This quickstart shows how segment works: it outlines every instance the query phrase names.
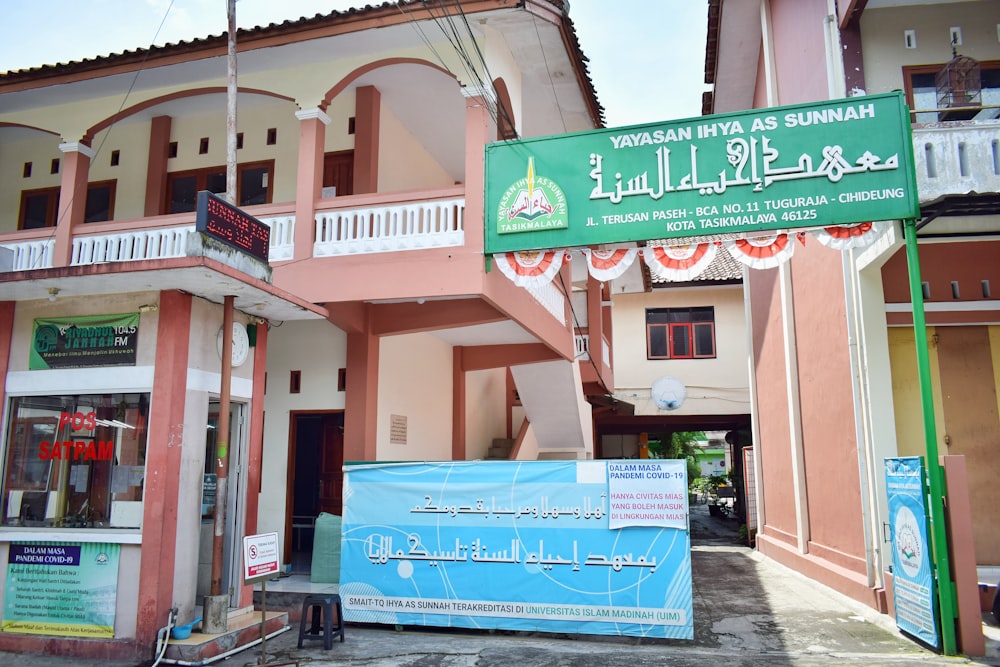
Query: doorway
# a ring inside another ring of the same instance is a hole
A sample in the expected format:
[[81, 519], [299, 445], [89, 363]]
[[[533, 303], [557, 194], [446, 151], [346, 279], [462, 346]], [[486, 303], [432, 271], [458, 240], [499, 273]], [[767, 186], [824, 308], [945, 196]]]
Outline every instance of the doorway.
[[[245, 518], [246, 476], [242, 474], [247, 454], [246, 421], [247, 407], [244, 403], [231, 402], [229, 416], [229, 452], [225, 525], [222, 560], [222, 592], [230, 596], [230, 606], [235, 607], [239, 605], [239, 592], [242, 585], [241, 549]], [[210, 594], [214, 537], [214, 519], [217, 485], [215, 464], [220, 408], [219, 400], [211, 397], [206, 428], [206, 448], [202, 490], [199, 571], [196, 595], [199, 603], [204, 596]]]
[[286, 560], [291, 566], [291, 574], [310, 574], [316, 521], [321, 513], [342, 516], [343, 462], [343, 437], [344, 411], [311, 411], [290, 413], [290, 431], [284, 553], [291, 555]]

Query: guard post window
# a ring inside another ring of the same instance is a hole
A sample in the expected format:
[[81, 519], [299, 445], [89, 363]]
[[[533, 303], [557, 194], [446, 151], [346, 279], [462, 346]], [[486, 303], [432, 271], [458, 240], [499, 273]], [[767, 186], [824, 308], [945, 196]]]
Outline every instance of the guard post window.
[[671, 308], [646, 309], [647, 359], [675, 359], [712, 358], [716, 357], [714, 329], [714, 307]]
[[58, 528], [141, 528], [147, 435], [148, 393], [109, 393], [104, 394], [26, 396], [11, 397], [0, 498], [0, 525]]

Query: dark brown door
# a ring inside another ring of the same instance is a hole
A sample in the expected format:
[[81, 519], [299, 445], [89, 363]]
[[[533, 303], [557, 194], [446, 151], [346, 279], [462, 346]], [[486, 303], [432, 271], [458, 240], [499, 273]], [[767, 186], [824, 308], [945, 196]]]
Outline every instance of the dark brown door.
[[323, 419], [320, 458], [319, 511], [341, 516], [343, 507], [342, 502], [343, 475], [342, 468], [344, 460], [343, 453], [343, 413], [325, 415]]
[[353, 173], [354, 151], [348, 150], [326, 154], [324, 158], [323, 179], [323, 187], [336, 187], [336, 196], [344, 196], [353, 194]]

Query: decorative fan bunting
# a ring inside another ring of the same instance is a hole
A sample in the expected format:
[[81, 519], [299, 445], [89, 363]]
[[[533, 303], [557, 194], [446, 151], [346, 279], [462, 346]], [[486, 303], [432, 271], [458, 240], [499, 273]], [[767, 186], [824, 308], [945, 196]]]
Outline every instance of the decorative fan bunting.
[[715, 257], [717, 250], [715, 243], [709, 242], [704, 243], [664, 246], [651, 246], [643, 249], [643, 256], [650, 271], [658, 276], [669, 280], [678, 281], [692, 280], [705, 271]]
[[564, 250], [548, 251], [523, 251], [494, 254], [494, 259], [497, 265], [504, 274], [517, 285], [522, 287], [537, 286], [542, 286], [551, 282], [562, 266], [567, 254]]
[[584, 249], [583, 251], [587, 264], [588, 271], [593, 278], [599, 281], [604, 282], [618, 278], [631, 266], [638, 252], [638, 248], [621, 248], [613, 250], [600, 250]]
[[814, 234], [819, 242], [828, 247], [839, 250], [854, 248], [864, 248], [874, 243], [876, 239], [880, 237], [885, 228], [881, 225], [873, 222], [857, 223], [859, 224], [832, 226], [814, 230]]
[[776, 267], [790, 259], [794, 250], [794, 245], [790, 236], [784, 233], [723, 241], [727, 249], [736, 260], [752, 268], [763, 269]]

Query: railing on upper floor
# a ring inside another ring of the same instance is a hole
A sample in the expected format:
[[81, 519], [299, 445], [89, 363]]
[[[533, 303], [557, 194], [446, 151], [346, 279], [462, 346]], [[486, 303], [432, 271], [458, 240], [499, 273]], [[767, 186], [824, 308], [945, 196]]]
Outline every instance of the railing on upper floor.
[[463, 223], [464, 199], [449, 199], [358, 208], [318, 211], [315, 218], [316, 230], [313, 256], [319, 257], [457, 246], [464, 245], [464, 228]]
[[[459, 246], [464, 244], [463, 212], [465, 199], [452, 197], [447, 199], [370, 205], [362, 207], [322, 210], [316, 214], [317, 241], [314, 245], [314, 256], [320, 257], [399, 250]], [[151, 226], [147, 220], [117, 222], [111, 232], [77, 234], [72, 241], [71, 265], [81, 265], [184, 257], [187, 235], [196, 229], [187, 216], [172, 226]], [[49, 229], [47, 236], [0, 243], [12, 252], [12, 270], [18, 271], [53, 267], [54, 240]], [[270, 227], [269, 261], [274, 262], [292, 259], [294, 254], [295, 214], [280, 212], [258, 216], [259, 220]], [[544, 302], [552, 296], [535, 296]], [[136, 228], [128, 229], [134, 223]]]
[[1000, 121], [988, 120], [984, 121], [949, 122], [914, 126], [913, 131], [915, 170], [920, 201], [928, 202], [944, 195], [955, 194], [994, 192], [1000, 191]]

